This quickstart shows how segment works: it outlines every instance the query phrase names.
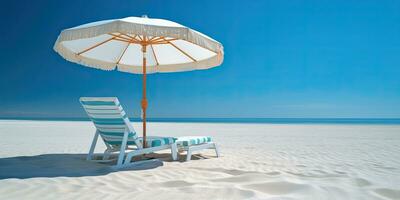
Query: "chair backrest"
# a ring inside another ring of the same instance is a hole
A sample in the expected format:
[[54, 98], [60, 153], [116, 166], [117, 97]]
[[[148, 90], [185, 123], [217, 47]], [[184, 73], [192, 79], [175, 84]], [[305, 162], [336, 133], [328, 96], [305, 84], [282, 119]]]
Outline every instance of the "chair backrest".
[[94, 124], [97, 130], [106, 144], [111, 145], [119, 146], [122, 142], [125, 130], [128, 130], [128, 140], [131, 144], [133, 141], [138, 148], [142, 148], [142, 144], [138, 138], [136, 133], [120, 103], [116, 97], [81, 97], [80, 101], [87, 114]]

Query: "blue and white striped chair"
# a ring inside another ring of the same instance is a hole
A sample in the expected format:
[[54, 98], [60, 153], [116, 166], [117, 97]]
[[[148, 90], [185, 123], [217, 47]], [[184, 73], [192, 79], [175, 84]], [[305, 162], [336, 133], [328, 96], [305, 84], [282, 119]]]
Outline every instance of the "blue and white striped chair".
[[[103, 155], [103, 160], [107, 160], [112, 152], [119, 152], [117, 163], [117, 168], [130, 164], [133, 156], [141, 155], [167, 149], [171, 149], [171, 153], [173, 160], [177, 160], [177, 146], [175, 142], [176, 139], [172, 137], [156, 137], [154, 136], [146, 137], [146, 148], [143, 148], [143, 138], [138, 137], [125, 112], [116, 97], [81, 97], [80, 101], [89, 117], [93, 122], [96, 128], [96, 131], [86, 160], [92, 160], [99, 134], [107, 147]], [[132, 150], [134, 151], [126, 152], [126, 150]], [[126, 156], [125, 161], [124, 160], [125, 152]]]

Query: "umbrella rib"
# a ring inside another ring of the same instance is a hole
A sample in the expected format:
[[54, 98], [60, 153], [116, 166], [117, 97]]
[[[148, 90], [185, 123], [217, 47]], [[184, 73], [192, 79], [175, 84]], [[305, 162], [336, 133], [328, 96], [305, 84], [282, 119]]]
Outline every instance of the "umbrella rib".
[[127, 36], [125, 37], [122, 36], [126, 36], [121, 33], [119, 34], [121, 35], [117, 35], [113, 33], [110, 33], [108, 34], [114, 36], [119, 39], [131, 40], [132, 38]]
[[148, 42], [149, 42], [155, 38], [157, 36], [151, 36], [153, 37], [149, 38]]
[[113, 40], [125, 42], [130, 42], [133, 40], [128, 39], [114, 38]]
[[174, 44], [169, 41], [163, 40], [165, 41], [169, 44], [176, 48], [178, 50], [186, 56], [195, 62], [197, 62], [197, 60], [195, 59], [187, 53], [178, 47]]
[[155, 36], [151, 38], [148, 42], [153, 42], [153, 41], [161, 39], [161, 37], [157, 36]]
[[177, 38], [167, 39], [166, 39], [163, 37], [161, 38], [160, 38], [153, 40], [149, 41], [154, 44], [159, 43], [165, 43], [169, 41], [173, 41], [178, 40]]
[[159, 63], [154, 50], [153, 45], [150, 45], [150, 46], [152, 50], [152, 52], [154, 56], [156, 63], [156, 65], [159, 65]]
[[116, 38], [116, 36], [113, 37], [108, 39], [95, 45], [88, 48], [78, 53], [77, 55], [80, 55], [99, 46], [104, 44]]
[[118, 65], [124, 55], [126, 51], [130, 45], [129, 41], [127, 44], [127, 45], [123, 51], [116, 64]]
[[139, 42], [141, 41], [136, 39], [136, 35], [133, 36], [133, 37], [129, 35], [121, 33], [121, 34], [125, 35], [131, 39], [131, 41]]
[[[121, 38], [127, 42], [136, 43], [134, 42], [139, 43], [140, 41], [134, 38], [137, 36], [133, 37], [123, 33], [120, 33], [120, 35], [116, 35], [112, 33], [110, 33], [110, 35], [115, 36], [117, 37], [114, 39], [121, 39]], [[121, 37], [124, 36], [128, 37], [129, 38]]]
[[123, 33], [120, 34], [123, 35], [131, 39], [133, 39], [135, 38], [130, 35]]
[[[128, 38], [129, 39], [133, 39], [133, 37], [127, 34], [118, 32], [120, 35], [120, 36], [124, 36]], [[113, 35], [112, 32], [111, 34]]]
[[153, 44], [168, 44], [168, 42], [177, 40], [179, 40], [175, 38], [173, 39], [166, 39], [154, 41], [150, 42]]
[[166, 38], [162, 36], [159, 37], [151, 40], [149, 41], [152, 42], [162, 41]]

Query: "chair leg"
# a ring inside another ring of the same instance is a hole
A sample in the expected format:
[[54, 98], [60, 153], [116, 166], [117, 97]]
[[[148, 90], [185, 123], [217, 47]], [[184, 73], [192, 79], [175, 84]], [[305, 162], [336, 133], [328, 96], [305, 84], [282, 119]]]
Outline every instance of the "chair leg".
[[190, 161], [191, 160], [192, 152], [190, 149], [190, 147], [187, 151], [187, 154], [186, 161]]
[[95, 146], [96, 146], [99, 134], [100, 133], [96, 130], [91, 146], [88, 154], [86, 159], [88, 160], [92, 160], [94, 151], [95, 150]]
[[216, 154], [217, 157], [220, 157], [219, 151], [216, 143], [212, 143], [214, 144], [214, 147]]
[[124, 135], [123, 140], [121, 146], [119, 155], [118, 157], [117, 166], [122, 166], [123, 162], [123, 160], [125, 153], [126, 148], [128, 139], [128, 134], [129, 134], [127, 130], [126, 129]]
[[109, 159], [111, 154], [111, 150], [110, 149], [106, 149], [104, 152], [103, 156], [103, 160], [108, 160]]
[[174, 143], [172, 144], [171, 145], [171, 152], [172, 158], [174, 161], [177, 160], [178, 152], [177, 145], [178, 144]]
[[[131, 162], [132, 158], [135, 156], [143, 155], [158, 151], [163, 150], [171, 149], [171, 145], [162, 145], [164, 146], [152, 147], [142, 149], [138, 149], [127, 153], [125, 160], [122, 166], [128, 166], [133, 164], [137, 164], [151, 161], [158, 160], [158, 159], [145, 160], [139, 161]], [[121, 166], [117, 166], [118, 169]]]

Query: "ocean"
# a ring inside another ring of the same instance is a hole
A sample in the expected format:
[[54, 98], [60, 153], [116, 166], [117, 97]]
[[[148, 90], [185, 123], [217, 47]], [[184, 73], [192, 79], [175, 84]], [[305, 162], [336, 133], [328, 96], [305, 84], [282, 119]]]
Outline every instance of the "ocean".
[[[201, 123], [250, 123], [273, 124], [366, 124], [364, 125], [372, 124], [374, 125], [385, 124], [389, 125], [394, 124], [400, 124], [400, 118], [150, 118], [146, 121], [153, 122], [162, 122]], [[40, 117], [20, 117], [18, 118], [0, 118], [0, 120], [28, 120], [51, 121], [89, 121], [89, 118], [64, 118], [54, 117], [48, 118]], [[129, 118], [133, 122], [139, 122], [142, 120], [139, 118]]]

